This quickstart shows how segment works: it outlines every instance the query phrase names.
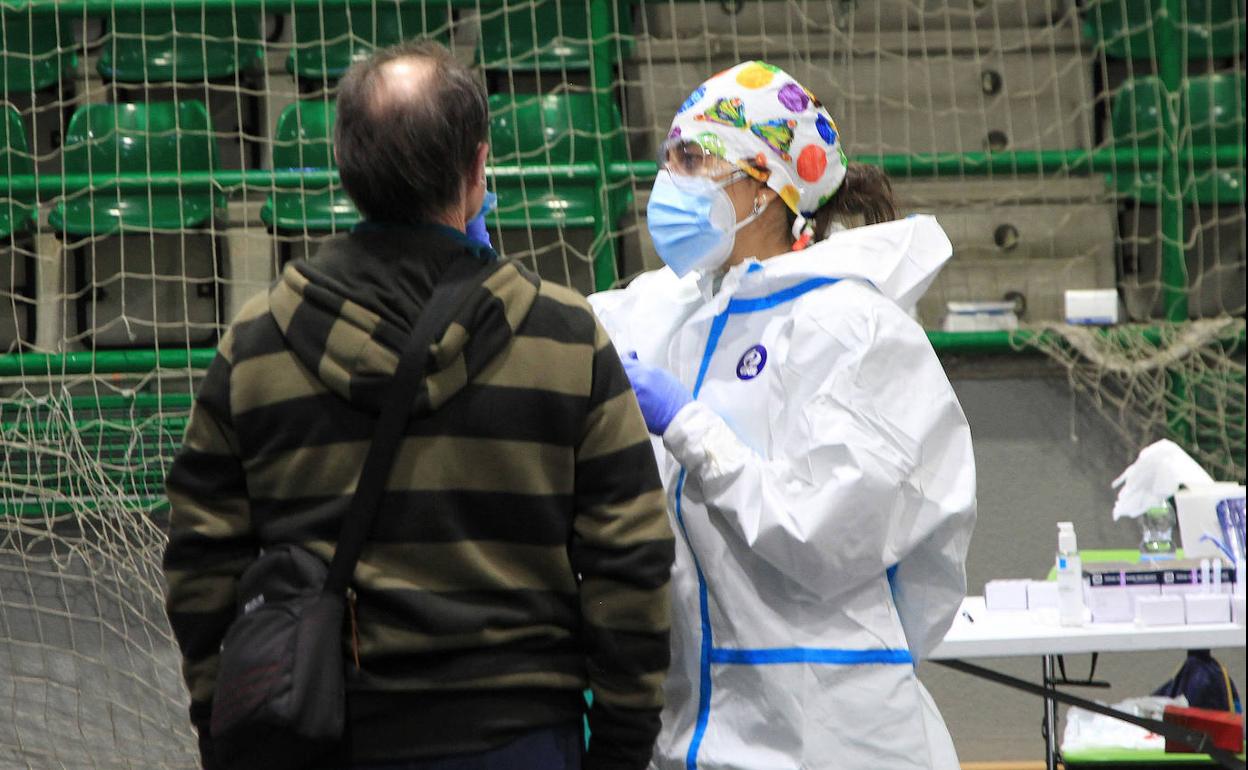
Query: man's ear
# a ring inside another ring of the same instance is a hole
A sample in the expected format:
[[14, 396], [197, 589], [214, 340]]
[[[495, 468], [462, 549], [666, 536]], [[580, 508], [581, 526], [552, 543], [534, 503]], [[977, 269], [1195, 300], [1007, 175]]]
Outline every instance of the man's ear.
[[481, 180], [484, 184], [486, 176], [486, 168], [488, 161], [490, 146], [488, 142], [482, 142], [478, 148], [474, 170], [475, 178]]

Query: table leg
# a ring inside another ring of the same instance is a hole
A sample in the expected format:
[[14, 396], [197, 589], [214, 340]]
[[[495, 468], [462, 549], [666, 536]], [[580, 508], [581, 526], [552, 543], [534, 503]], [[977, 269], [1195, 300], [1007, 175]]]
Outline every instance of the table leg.
[[[1058, 727], [1057, 716], [1057, 702], [1046, 696], [1043, 700], [1044, 713], [1043, 718], [1043, 727], [1045, 743], [1045, 764], [1046, 770], [1057, 770], [1057, 739], [1056, 732]], [[1052, 687], [1055, 679], [1055, 658], [1051, 655], [1044, 655], [1043, 660], [1043, 683], [1045, 687]]]

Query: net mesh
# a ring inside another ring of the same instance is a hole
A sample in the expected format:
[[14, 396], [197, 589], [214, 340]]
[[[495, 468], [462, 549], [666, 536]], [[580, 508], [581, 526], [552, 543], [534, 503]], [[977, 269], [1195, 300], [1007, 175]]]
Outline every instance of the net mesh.
[[[1179, 439], [1220, 479], [1244, 478], [1244, 10], [1242, 0], [693, 0], [368, 1], [356, 3], [122, 0], [0, 1], [0, 79], [4, 89], [0, 133], [0, 350], [0, 451], [0, 765], [22, 767], [190, 767], [195, 759], [175, 647], [161, 607], [160, 559], [167, 516], [162, 487], [200, 374], [226, 321], [290, 259], [304, 256], [359, 218], [334, 179], [331, 146], [337, 80], [351, 60], [372, 47], [415, 37], [435, 38], [480, 71], [491, 92], [492, 185], [501, 199], [490, 232], [500, 252], [583, 292], [615, 285], [660, 264], [645, 233], [645, 210], [657, 144], [677, 107], [703, 79], [744, 59], [763, 59], [788, 70], [821, 98], [839, 123], [848, 154], [886, 167], [905, 210], [935, 213], [955, 244], [955, 256], [920, 304], [919, 318], [932, 332], [957, 326], [950, 302], [1006, 302], [1027, 332], [1000, 341], [999, 349], [1041, 352], [1063, 365], [1074, 393], [1096, 405], [1120, 439], [1124, 458], [1162, 435]], [[1124, 323], [1106, 332], [1063, 325], [1065, 290], [1117, 289]]]

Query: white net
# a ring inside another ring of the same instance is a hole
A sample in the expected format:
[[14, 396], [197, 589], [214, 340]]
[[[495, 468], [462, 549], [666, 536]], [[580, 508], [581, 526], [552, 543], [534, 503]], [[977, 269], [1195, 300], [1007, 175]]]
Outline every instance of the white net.
[[[302, 257], [358, 219], [334, 178], [331, 144], [336, 81], [354, 56], [401, 39], [430, 36], [479, 69], [491, 92], [492, 183], [501, 200], [490, 229], [498, 250], [584, 292], [617, 284], [659, 264], [645, 231], [645, 209], [657, 145], [678, 105], [703, 79], [744, 59], [763, 59], [790, 72], [822, 99], [838, 122], [849, 155], [888, 169], [905, 210], [935, 213], [952, 238], [956, 254], [919, 307], [938, 350], [1041, 351], [1065, 366], [1072, 388], [1103, 411], [1127, 454], [1163, 434], [1182, 440], [1221, 478], [1244, 478], [1244, 10], [1242, 0], [581, 0], [317, 2], [313, 0], [0, 0], [0, 80], [4, 88], [0, 146], [0, 395], [0, 766], [186, 768], [195, 762], [176, 652], [161, 606], [163, 478], [179, 442], [192, 391], [224, 324], [289, 259]], [[951, 302], [1004, 302], [1032, 335], [943, 335]], [[1124, 325], [1105, 333], [1062, 325], [1066, 289], [1117, 289]]]

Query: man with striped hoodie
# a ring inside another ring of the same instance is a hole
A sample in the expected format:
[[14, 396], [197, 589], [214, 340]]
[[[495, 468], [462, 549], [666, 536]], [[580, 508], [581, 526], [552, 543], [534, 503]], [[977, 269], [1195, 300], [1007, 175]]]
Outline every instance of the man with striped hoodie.
[[[353, 576], [358, 641], [344, 631], [349, 663], [345, 759], [352, 768], [498, 768], [638, 770], [646, 766], [657, 730], [669, 653], [668, 581], [674, 546], [648, 434], [615, 350], [580, 294], [540, 280], [517, 264], [504, 264], [471, 294], [434, 345], [425, 381], [412, 384], [414, 410], [372, 532]], [[444, 274], [467, 261], [497, 259], [490, 247], [464, 234], [484, 195], [488, 123], [485, 92], [471, 74], [435, 44], [410, 44], [381, 52], [354, 67], [341, 84], [336, 142], [342, 182], [366, 220], [349, 234], [331, 238], [312, 261], [289, 263], [271, 289], [248, 303], [224, 336], [195, 401], [184, 444], [166, 482], [173, 513], [166, 559], [169, 617], [180, 645], [205, 767], [213, 766], [208, 731], [219, 646], [234, 616], [237, 579], [265, 547], [294, 542], [329, 562], [403, 344]], [[591, 742], [582, 759], [584, 689], [592, 690]]]

